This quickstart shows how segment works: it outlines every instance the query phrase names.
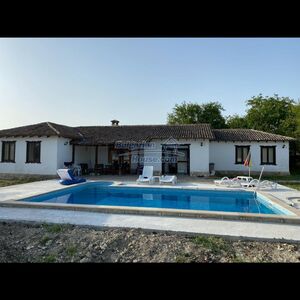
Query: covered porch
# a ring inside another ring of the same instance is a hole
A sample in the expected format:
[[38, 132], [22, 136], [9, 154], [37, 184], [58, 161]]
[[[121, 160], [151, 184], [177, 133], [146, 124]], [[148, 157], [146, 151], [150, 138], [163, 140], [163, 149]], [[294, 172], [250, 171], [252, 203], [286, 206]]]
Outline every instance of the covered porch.
[[72, 144], [72, 162], [73, 166], [81, 166], [82, 175], [135, 175], [140, 174], [143, 166], [140, 162], [144, 154], [144, 150], [136, 150], [132, 151], [128, 149], [120, 149], [116, 148], [115, 144], [84, 145], [76, 144]]

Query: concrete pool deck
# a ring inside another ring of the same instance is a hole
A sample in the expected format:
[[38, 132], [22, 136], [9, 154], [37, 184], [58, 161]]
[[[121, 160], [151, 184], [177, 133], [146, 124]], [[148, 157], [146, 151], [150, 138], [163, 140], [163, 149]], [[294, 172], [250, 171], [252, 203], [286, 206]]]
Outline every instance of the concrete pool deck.
[[183, 233], [209, 235], [221, 236], [233, 239], [261, 240], [270, 241], [300, 242], [300, 225], [272, 224], [251, 222], [198, 219], [183, 218], [148, 216], [125, 215], [119, 214], [108, 214], [93, 212], [71, 211], [48, 209], [13, 208], [11, 207], [0, 207], [0, 220], [4, 221], [19, 221], [64, 224], [69, 224], [85, 226], [94, 226], [104, 228], [139, 228], [147, 230], [152, 230]]
[[[71, 187], [58, 184], [58, 180], [54, 179], [4, 187], [0, 188], [0, 220], [35, 221], [39, 222], [68, 223], [78, 225], [88, 225], [106, 227], [116, 227], [137, 228], [207, 234], [255, 239], [275, 239], [300, 241], [300, 211], [289, 206], [289, 197], [300, 197], [300, 192], [280, 185], [277, 190], [264, 190], [258, 191], [285, 208], [289, 208], [297, 216], [289, 216], [267, 215], [230, 213], [200, 211], [193, 213], [182, 210], [177, 210], [175, 215], [168, 210], [162, 211], [155, 209], [144, 210], [142, 209], [132, 210], [132, 208], [117, 207], [83, 206], [64, 204], [60, 205], [47, 203], [33, 203], [18, 201], [17, 200], [54, 191], [65, 189]], [[175, 188], [222, 190], [240, 190], [236, 188], [226, 188], [216, 186], [207, 181], [202, 182], [182, 182], [176, 185]], [[133, 181], [117, 181], [107, 179], [99, 181], [115, 181], [114, 186], [130, 186], [149, 187], [149, 185], [137, 184]], [[150, 187], [161, 187], [158, 183]], [[165, 185], [163, 187], [174, 188], [174, 186]]]

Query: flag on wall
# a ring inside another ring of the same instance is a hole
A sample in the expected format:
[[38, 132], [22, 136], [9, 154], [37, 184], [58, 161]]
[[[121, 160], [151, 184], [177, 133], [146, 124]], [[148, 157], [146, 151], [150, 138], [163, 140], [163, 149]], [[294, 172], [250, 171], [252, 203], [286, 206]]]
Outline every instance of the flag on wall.
[[251, 158], [251, 153], [250, 150], [247, 156], [245, 161], [244, 162], [244, 166], [252, 167], [250, 166], [252, 165]]

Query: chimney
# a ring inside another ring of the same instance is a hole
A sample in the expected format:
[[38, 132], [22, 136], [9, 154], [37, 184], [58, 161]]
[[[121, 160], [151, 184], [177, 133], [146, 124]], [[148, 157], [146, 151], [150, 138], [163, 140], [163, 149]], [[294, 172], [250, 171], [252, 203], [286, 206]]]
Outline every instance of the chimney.
[[111, 120], [111, 125], [114, 126], [118, 126], [119, 122], [118, 120]]

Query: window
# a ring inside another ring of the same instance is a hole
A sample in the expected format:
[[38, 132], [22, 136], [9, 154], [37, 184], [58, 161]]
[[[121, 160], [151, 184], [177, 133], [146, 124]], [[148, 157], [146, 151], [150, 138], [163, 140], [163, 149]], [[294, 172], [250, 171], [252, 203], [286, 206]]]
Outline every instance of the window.
[[27, 148], [26, 159], [26, 163], [40, 163], [40, 153], [41, 143], [40, 141], [38, 142], [27, 142]]
[[15, 162], [15, 141], [3, 141], [2, 144], [2, 156], [1, 161], [4, 162]]
[[235, 163], [238, 164], [244, 164], [244, 160], [245, 161], [250, 150], [250, 146], [236, 146], [236, 158]]
[[261, 162], [262, 166], [264, 164], [275, 165], [276, 163], [276, 146], [261, 146]]

